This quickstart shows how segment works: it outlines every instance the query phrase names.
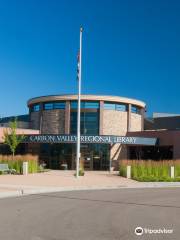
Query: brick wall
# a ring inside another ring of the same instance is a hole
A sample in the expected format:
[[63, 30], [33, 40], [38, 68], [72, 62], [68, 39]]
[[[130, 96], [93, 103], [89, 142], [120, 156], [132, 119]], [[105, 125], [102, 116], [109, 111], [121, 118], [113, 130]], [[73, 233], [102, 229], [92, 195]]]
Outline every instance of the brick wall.
[[40, 116], [39, 112], [32, 112], [30, 115], [30, 128], [35, 129], [39, 129], [39, 125], [40, 127], [39, 123], [40, 121], [39, 116]]
[[64, 134], [65, 132], [65, 111], [61, 109], [57, 109], [59, 110], [51, 110], [43, 111], [42, 114], [42, 118], [41, 123], [42, 121], [41, 132], [43, 134]]
[[141, 131], [142, 129], [142, 116], [138, 114], [132, 113], [131, 114], [131, 127], [130, 131]]
[[103, 113], [103, 135], [125, 135], [127, 131], [127, 112], [116, 111], [112, 110], [104, 110]]

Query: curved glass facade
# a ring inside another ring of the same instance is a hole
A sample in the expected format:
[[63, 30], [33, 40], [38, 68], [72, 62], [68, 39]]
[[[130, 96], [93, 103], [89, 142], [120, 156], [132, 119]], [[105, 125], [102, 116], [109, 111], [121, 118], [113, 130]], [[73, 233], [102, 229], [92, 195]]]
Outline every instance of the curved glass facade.
[[[100, 134], [99, 133], [99, 102], [93, 101], [81, 101], [81, 118], [80, 122], [81, 126], [81, 134], [94, 135]], [[72, 101], [71, 104], [70, 123], [70, 133], [72, 134], [76, 134], [77, 132], [77, 101]]]
[[[81, 128], [81, 134], [94, 135], [100, 134], [99, 133], [99, 111], [95, 111], [97, 112], [81, 112], [81, 122], [80, 120]], [[76, 134], [77, 132], [77, 111], [72, 111], [70, 117], [70, 133], [72, 134]]]

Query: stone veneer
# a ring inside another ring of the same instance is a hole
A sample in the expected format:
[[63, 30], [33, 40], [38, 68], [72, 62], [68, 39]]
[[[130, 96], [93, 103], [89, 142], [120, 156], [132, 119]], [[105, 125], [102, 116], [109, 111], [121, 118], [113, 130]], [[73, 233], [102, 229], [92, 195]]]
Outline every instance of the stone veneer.
[[142, 116], [139, 114], [131, 113], [131, 129], [129, 130], [134, 131], [139, 131], [143, 130], [142, 127]]
[[65, 132], [65, 110], [59, 109], [57, 110], [50, 110], [42, 111], [42, 116], [41, 123], [42, 121], [41, 129], [41, 133], [44, 134], [64, 134]]
[[[132, 113], [130, 111], [130, 115], [128, 119], [128, 112], [124, 112], [111, 110], [105, 110], [107, 109], [103, 110], [103, 135], [116, 135], [125, 136], [128, 131], [128, 121], [130, 121], [130, 131], [141, 131], [142, 127], [142, 116], [138, 114]], [[120, 160], [127, 159], [128, 157], [127, 145], [117, 144], [113, 144], [111, 147], [110, 153], [110, 157], [112, 162], [112, 166], [118, 169], [119, 163]]]
[[[118, 135], [125, 136], [127, 131], [128, 125], [128, 114], [129, 113], [125, 112], [110, 110], [103, 110], [103, 134], [106, 135]], [[126, 159], [127, 157], [127, 147], [121, 144], [112, 144], [110, 150], [110, 157], [112, 162], [112, 166], [117, 170], [119, 165], [119, 160], [122, 159]]]
[[40, 120], [40, 116], [39, 112], [33, 112], [31, 113], [30, 114], [30, 128], [39, 130], [40, 122], [39, 124]]
[[125, 134], [127, 131], [127, 112], [116, 111], [112, 110], [103, 110], [103, 135], [125, 135]]

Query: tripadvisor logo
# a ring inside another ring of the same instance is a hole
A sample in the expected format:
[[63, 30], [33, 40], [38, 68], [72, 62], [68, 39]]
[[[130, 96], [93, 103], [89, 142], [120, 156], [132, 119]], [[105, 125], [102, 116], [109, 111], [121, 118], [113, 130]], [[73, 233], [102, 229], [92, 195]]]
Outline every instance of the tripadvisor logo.
[[171, 234], [173, 233], [173, 229], [160, 228], [158, 229], [152, 229], [148, 228], [136, 227], [135, 230], [135, 234], [139, 236], [143, 235], [144, 234]]
[[136, 227], [135, 232], [135, 234], [140, 236], [141, 235], [143, 234], [143, 228], [141, 227]]

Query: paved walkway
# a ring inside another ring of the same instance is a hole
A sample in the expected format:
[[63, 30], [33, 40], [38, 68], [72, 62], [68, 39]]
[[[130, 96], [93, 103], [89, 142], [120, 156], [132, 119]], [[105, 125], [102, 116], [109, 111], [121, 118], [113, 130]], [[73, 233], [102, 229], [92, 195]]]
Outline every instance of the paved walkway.
[[112, 173], [100, 171], [89, 171], [85, 172], [85, 176], [77, 179], [74, 175], [75, 171], [57, 171], [53, 170], [48, 172], [35, 174], [30, 174], [26, 176], [22, 175], [0, 175], [0, 198], [4, 197], [15, 196], [20, 196], [28, 194], [32, 194], [50, 192], [68, 191], [75, 190], [100, 189], [107, 189], [130, 188], [136, 188], [159, 187], [180, 187], [180, 183], [143, 183], [137, 182], [133, 180], [124, 178], [118, 176], [118, 172], [112, 172]]

